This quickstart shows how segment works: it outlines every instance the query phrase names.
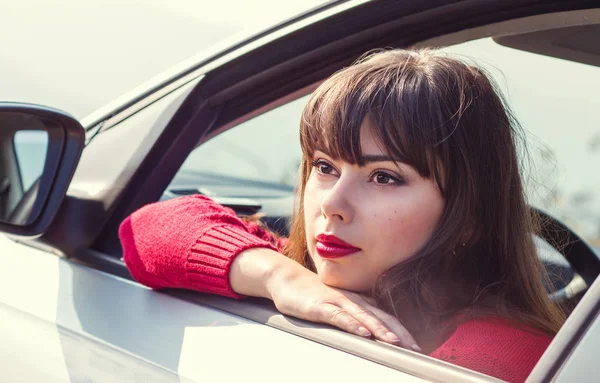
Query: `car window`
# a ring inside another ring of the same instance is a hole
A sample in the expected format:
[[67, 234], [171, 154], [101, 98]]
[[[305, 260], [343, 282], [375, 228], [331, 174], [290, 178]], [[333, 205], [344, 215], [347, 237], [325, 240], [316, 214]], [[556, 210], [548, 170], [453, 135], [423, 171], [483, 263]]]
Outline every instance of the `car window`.
[[[237, 183], [260, 182], [275, 188], [280, 187], [293, 189], [301, 157], [301, 151], [299, 141], [299, 123], [302, 111], [310, 96], [304, 96], [243, 123], [238, 126], [216, 136], [195, 149], [188, 157], [167, 190], [176, 191], [184, 183], [187, 189], [199, 188], [205, 194], [229, 197], [236, 193], [235, 188], [224, 189], [214, 182], [202, 183], [208, 177], [225, 177], [233, 186]], [[200, 182], [195, 185], [183, 180], [196, 179]]]
[[24, 190], [28, 190], [31, 186], [41, 175], [46, 161], [46, 155], [48, 143], [48, 135], [46, 131], [36, 130], [25, 130], [16, 132], [13, 139], [18, 166], [22, 184]]
[[[501, 46], [490, 37], [443, 48], [444, 51], [474, 62], [488, 70], [526, 132], [527, 153], [522, 158], [528, 197], [531, 204], [551, 214], [569, 226], [593, 246], [600, 249], [600, 172], [593, 171], [600, 163], [600, 133], [597, 110], [600, 105], [600, 68]], [[302, 110], [309, 96], [305, 96], [239, 125], [215, 137], [192, 152], [178, 175], [213, 174], [247, 180], [254, 180], [293, 186], [301, 154], [299, 145], [298, 128]], [[207, 186], [198, 184], [199, 188]]]
[[523, 172], [530, 204], [544, 210], [566, 224], [596, 249], [600, 249], [600, 172], [594, 170], [600, 165], [600, 119], [597, 111], [600, 106], [600, 67], [593, 66], [528, 52], [500, 45], [490, 38], [486, 38], [444, 48], [446, 52], [472, 60], [484, 68], [491, 74], [526, 133], [526, 152], [523, 158]]

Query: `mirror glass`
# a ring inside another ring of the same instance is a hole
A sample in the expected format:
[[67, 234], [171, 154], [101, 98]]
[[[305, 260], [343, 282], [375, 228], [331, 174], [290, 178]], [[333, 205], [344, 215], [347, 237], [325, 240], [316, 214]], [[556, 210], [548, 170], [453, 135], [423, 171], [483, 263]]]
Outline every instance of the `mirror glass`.
[[42, 118], [24, 113], [0, 113], [0, 221], [20, 225], [26, 225], [32, 223], [38, 216], [47, 195], [47, 190], [52, 181], [55, 168], [57, 164], [48, 163], [50, 157], [58, 158], [58, 156], [49, 156], [49, 145], [53, 122]]
[[48, 141], [48, 133], [43, 130], [21, 130], [16, 132], [13, 139], [13, 143], [15, 151], [16, 159], [23, 189], [27, 191], [42, 174], [46, 160]]

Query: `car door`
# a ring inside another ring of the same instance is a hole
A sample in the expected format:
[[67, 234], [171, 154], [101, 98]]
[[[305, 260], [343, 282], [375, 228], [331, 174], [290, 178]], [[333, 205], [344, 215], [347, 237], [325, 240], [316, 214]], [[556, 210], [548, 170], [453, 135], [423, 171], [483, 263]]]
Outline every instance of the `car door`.
[[[275, 366], [293, 372], [298, 381], [312, 378], [316, 372], [321, 377], [356, 379], [360, 377], [399, 381], [487, 381], [486, 377], [425, 356], [281, 316], [269, 303], [251, 300], [240, 302], [188, 292], [153, 292], [132, 281], [120, 258], [120, 247], [116, 233], [122, 219], [142, 205], [176, 194], [196, 192], [208, 183], [218, 183], [201, 176], [186, 186], [178, 173], [195, 148], [200, 151], [209, 138], [218, 141], [220, 133], [231, 131], [275, 108], [306, 96], [320, 80], [370, 49], [382, 46], [408, 46], [435, 38], [450, 38], [456, 43], [478, 37], [521, 31], [531, 21], [530, 17], [549, 15], [536, 21], [537, 28], [550, 28], [566, 21], [565, 12], [593, 7], [593, 2], [577, 1], [568, 3], [547, 1], [471, 3], [473, 2], [352, 2], [330, 5], [283, 25], [214, 57], [210, 57], [176, 76], [176, 80], [112, 115], [89, 124], [94, 136], [86, 147], [62, 210], [48, 232], [38, 239], [24, 241], [0, 236], [3, 258], [0, 302], [107, 346], [121, 350], [151, 364], [189, 379], [225, 378], [229, 380], [259, 375], [269, 382], [282, 379]], [[283, 201], [289, 197], [289, 188], [277, 189], [271, 180], [240, 180], [236, 174], [218, 174], [229, 177], [229, 204], [251, 211], [259, 205], [277, 218], [286, 218], [290, 212], [276, 203], [268, 207], [267, 191]], [[57, 333], [54, 345], [70, 378], [82, 358], [93, 364], [94, 352], [83, 356]], [[542, 374], [552, 378], [565, 359], [548, 360]], [[231, 189], [261, 189], [253, 194], [231, 194]], [[579, 312], [596, 304], [589, 292]], [[571, 355], [578, 342], [556, 346]], [[311, 370], [298, 370], [296, 360], [306, 361]], [[570, 20], [575, 25], [587, 16], [583, 14]], [[284, 162], [281, 169], [288, 167], [294, 162]], [[578, 322], [569, 324], [579, 329]], [[585, 332], [576, 334], [578, 340]]]
[[[112, 273], [102, 272], [81, 263], [90, 256], [124, 272], [122, 263], [96, 250], [72, 250], [70, 259], [58, 256], [55, 248], [52, 253], [44, 243], [58, 239], [51, 229], [43, 239], [28, 241], [0, 236], [2, 280], [0, 284], [1, 317], [6, 325], [1, 327], [2, 338], [16, 344], [12, 347], [0, 349], [3, 360], [21, 361], [6, 366], [0, 374], [7, 379], [26, 379], [56, 381], [112, 380], [125, 382], [138, 381], [182, 381], [221, 380], [243, 380], [251, 373], [266, 381], [280, 381], [279, 369], [264, 369], [273, 363], [291, 370], [298, 360], [306, 357], [327, 375], [325, 365], [332, 363], [350, 366], [344, 373], [348, 376], [378, 376], [385, 381], [396, 381], [400, 378], [397, 371], [284, 332], [238, 315], [214, 308], [209, 296], [204, 303], [196, 296], [177, 299], [150, 290]], [[137, 147], [131, 148], [132, 138], [145, 134], [157, 136], [153, 123], [162, 129], [200, 79], [196, 78], [130, 117], [118, 127], [98, 135], [85, 150], [94, 155], [82, 159], [65, 204], [79, 204], [81, 199], [89, 200], [102, 193], [113, 194], [113, 189], [94, 188], [106, 174], [107, 163], [85, 162], [92, 157], [110, 158], [119, 164], [130, 163], [137, 150], [149, 150], [141, 139]], [[90, 227], [98, 224], [97, 216], [104, 210], [87, 210], [92, 207], [79, 205], [75, 209], [83, 209], [85, 219], [75, 218], [79, 224]], [[313, 375], [309, 370], [297, 371], [297, 379], [310, 379]], [[59, 215], [56, 222], [71, 220], [75, 217]], [[73, 227], [70, 232], [59, 233], [66, 236], [77, 235], [77, 228]], [[256, 312], [256, 307], [242, 303], [237, 309], [246, 307]], [[420, 381], [407, 375], [405, 381]], [[233, 360], [237, 369], [227, 368]], [[89, 172], [87, 166], [95, 167], [95, 171]], [[118, 140], [123, 147], [114, 147]], [[264, 309], [269, 316], [273, 310]]]

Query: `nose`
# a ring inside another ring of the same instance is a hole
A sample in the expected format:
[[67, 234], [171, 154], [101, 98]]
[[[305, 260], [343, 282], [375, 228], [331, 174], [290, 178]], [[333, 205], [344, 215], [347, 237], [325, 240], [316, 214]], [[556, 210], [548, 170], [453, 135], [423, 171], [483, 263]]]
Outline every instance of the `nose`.
[[356, 188], [352, 184], [350, 177], [345, 177], [342, 175], [332, 187], [322, 192], [324, 193], [321, 202], [321, 212], [326, 219], [338, 221], [346, 224], [352, 222], [354, 215], [354, 209], [352, 201], [354, 192]]

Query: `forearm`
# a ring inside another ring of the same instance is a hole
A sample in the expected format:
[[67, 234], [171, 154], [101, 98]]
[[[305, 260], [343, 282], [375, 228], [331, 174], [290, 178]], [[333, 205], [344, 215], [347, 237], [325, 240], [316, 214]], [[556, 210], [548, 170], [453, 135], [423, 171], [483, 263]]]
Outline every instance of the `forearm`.
[[272, 290], [276, 283], [286, 278], [291, 278], [295, 273], [304, 272], [309, 272], [296, 262], [277, 252], [268, 248], [253, 248], [241, 252], [233, 261], [230, 267], [229, 278], [231, 287], [237, 294], [272, 299]]
[[273, 250], [266, 248], [254, 248], [241, 251], [230, 265], [229, 274], [230, 286], [235, 293], [242, 295], [266, 298], [272, 300], [279, 311], [284, 314], [311, 321], [331, 324], [354, 334], [368, 337], [373, 336], [382, 341], [420, 351], [414, 339], [396, 318], [371, 305], [357, 294], [329, 287], [321, 282], [318, 275], [307, 269], [295, 261]]
[[270, 248], [276, 254], [274, 246], [262, 237], [269, 238], [255, 228], [250, 234], [244, 223], [231, 211], [206, 198], [185, 197], [172, 200], [149, 205], [135, 212], [122, 223], [119, 233], [123, 249], [123, 258], [134, 279], [152, 288], [181, 288], [238, 298], [229, 281], [229, 272], [232, 263], [241, 252], [254, 248]]

